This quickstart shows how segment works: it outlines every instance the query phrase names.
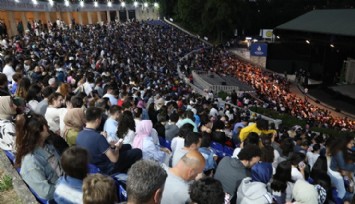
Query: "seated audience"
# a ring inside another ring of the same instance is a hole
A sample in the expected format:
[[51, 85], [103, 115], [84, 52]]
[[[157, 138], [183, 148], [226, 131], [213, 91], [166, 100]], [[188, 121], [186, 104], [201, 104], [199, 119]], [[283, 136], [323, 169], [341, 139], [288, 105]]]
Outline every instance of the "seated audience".
[[24, 115], [18, 115], [16, 122], [16, 157], [15, 164], [17, 167], [21, 167], [20, 174], [25, 182], [37, 193], [39, 197], [49, 200], [53, 199], [56, 183], [59, 177], [62, 176], [63, 172], [60, 162], [60, 157], [52, 145], [45, 143], [49, 135], [49, 129], [46, 121], [43, 116], [35, 114], [26, 114]]
[[96, 132], [96, 128], [98, 128], [101, 123], [102, 112], [102, 108], [91, 107], [86, 110], [86, 126], [83, 130], [79, 132], [76, 142], [77, 146], [85, 148], [89, 153], [89, 162], [99, 167], [102, 173], [109, 174], [118, 173], [116, 172], [125, 173], [129, 169], [131, 165], [142, 158], [142, 151], [138, 149], [131, 149], [131, 145], [123, 145], [122, 143], [116, 144], [111, 148], [104, 135]]
[[215, 178], [221, 182], [224, 190], [227, 193], [232, 197], [235, 197], [238, 188], [242, 180], [250, 175], [250, 168], [259, 162], [261, 154], [259, 147], [255, 145], [247, 145], [242, 149], [238, 155], [238, 159], [236, 158], [232, 158], [227, 156], [222, 159], [218, 164], [214, 178]]
[[12, 97], [8, 96], [1, 96], [0, 99], [0, 129], [1, 133], [0, 142], [0, 148], [4, 150], [10, 150], [12, 151], [14, 149], [16, 137], [15, 132], [15, 125], [12, 121], [12, 117], [16, 115], [16, 110], [17, 106], [15, 105]]
[[68, 149], [63, 153], [61, 157], [61, 161], [62, 167], [64, 171], [64, 176], [60, 177], [56, 186], [54, 194], [54, 199], [56, 203], [65, 204], [78, 204], [82, 203], [83, 193], [82, 194], [83, 179], [87, 176], [88, 172], [88, 153], [85, 149], [78, 147], [73, 146]]
[[176, 149], [173, 154], [172, 157], [172, 167], [174, 167], [183, 156], [188, 152], [192, 150], [198, 150], [199, 146], [200, 148], [201, 140], [199, 133], [189, 132], [184, 141], [184, 147], [180, 149]]
[[181, 158], [177, 165], [172, 168], [166, 170], [168, 175], [165, 186], [168, 187], [164, 189], [162, 200], [162, 204], [168, 204], [173, 203], [180, 204], [184, 204], [189, 201], [189, 186], [193, 180], [195, 180], [198, 175], [202, 173], [205, 165], [205, 161], [202, 155], [197, 151], [190, 151]]
[[272, 176], [273, 170], [271, 165], [267, 163], [259, 163], [254, 165], [251, 169], [251, 177], [246, 177], [248, 178], [243, 179], [238, 189], [237, 196], [237, 204], [268, 203], [273, 203], [273, 199], [271, 194], [267, 191], [267, 185], [269, 182]]

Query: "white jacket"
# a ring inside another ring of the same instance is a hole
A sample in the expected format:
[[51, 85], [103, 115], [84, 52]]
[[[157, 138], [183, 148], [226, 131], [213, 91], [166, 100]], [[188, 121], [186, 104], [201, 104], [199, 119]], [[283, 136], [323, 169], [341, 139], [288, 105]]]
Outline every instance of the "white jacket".
[[267, 187], [265, 183], [259, 182], [254, 181], [252, 182], [250, 177], [246, 177], [248, 178], [243, 179], [238, 189], [237, 194], [237, 204], [265, 204], [272, 203], [272, 195], [268, 192], [267, 191]]

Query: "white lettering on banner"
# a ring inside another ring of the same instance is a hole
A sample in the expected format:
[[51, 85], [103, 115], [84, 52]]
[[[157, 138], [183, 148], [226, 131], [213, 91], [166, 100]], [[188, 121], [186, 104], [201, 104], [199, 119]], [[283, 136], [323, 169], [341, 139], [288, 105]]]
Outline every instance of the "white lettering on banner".
[[261, 51], [263, 50], [262, 49], [260, 45], [257, 47], [257, 51], [253, 52], [257, 55], [262, 55], [265, 53]]

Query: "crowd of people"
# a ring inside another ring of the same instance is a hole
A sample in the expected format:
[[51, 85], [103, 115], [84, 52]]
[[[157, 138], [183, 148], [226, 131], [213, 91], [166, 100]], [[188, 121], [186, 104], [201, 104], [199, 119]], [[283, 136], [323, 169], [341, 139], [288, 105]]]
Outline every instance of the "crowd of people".
[[[160, 21], [131, 22], [78, 26], [66, 29], [53, 27], [39, 32], [26, 31], [23, 36], [15, 36], [1, 42], [1, 51], [4, 61], [0, 75], [0, 148], [15, 154], [15, 165], [23, 179], [39, 197], [54, 203], [118, 203], [116, 183], [110, 176], [120, 173], [128, 173], [126, 184], [128, 203], [252, 203], [315, 203], [348, 202], [352, 200], [354, 188], [353, 174], [355, 169], [354, 138], [332, 136], [313, 133], [305, 127], [284, 127], [278, 130], [271, 124], [248, 111], [247, 106], [253, 99], [246, 95], [231, 95], [231, 102], [244, 108], [240, 109], [227, 105], [221, 107], [212, 95], [206, 98], [195, 93], [178, 75], [177, 66], [187, 75], [193, 68], [235, 75], [255, 88], [260, 99], [269, 107], [312, 121], [313, 125], [326, 124], [330, 127], [353, 129], [353, 121], [333, 118], [329, 113], [311, 105], [289, 93], [287, 81], [277, 75], [263, 71], [235, 58], [221, 48], [210, 48], [202, 42]], [[218, 157], [211, 146], [212, 142], [235, 149], [232, 157]], [[89, 174], [88, 165], [93, 165], [100, 169], [100, 174]], [[192, 54], [185, 60], [179, 60], [189, 52], [203, 48], [196, 54]], [[160, 144], [161, 139], [171, 144], [171, 149]]]
[[[251, 101], [246, 104], [241, 101], [241, 106], [256, 106], [273, 109], [279, 112], [286, 113], [298, 118], [306, 121], [310, 126], [315, 127], [335, 128], [339, 130], [352, 131], [355, 129], [354, 121], [346, 117], [341, 118], [332, 116], [331, 112], [318, 106], [313, 105], [305, 98], [301, 98], [290, 91], [290, 82], [282, 75], [271, 72], [241, 60], [234, 56], [224, 48], [212, 48], [208, 49], [202, 49], [189, 57], [186, 61], [182, 62], [182, 69], [188, 73], [193, 69], [209, 71], [223, 75], [232, 75], [241, 81], [246, 83], [253, 87], [256, 91], [257, 96]], [[233, 104], [237, 105], [238, 102], [234, 96]]]

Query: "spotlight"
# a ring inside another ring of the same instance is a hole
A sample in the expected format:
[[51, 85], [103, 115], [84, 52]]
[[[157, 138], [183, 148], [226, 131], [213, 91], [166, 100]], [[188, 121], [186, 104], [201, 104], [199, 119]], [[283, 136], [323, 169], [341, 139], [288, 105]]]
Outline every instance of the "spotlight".
[[50, 7], [51, 6], [55, 5], [54, 4], [53, 0], [49, 0]]
[[310, 41], [308, 40], [305, 41], [307, 42], [305, 43], [310, 44]]
[[126, 6], [125, 2], [121, 2], [121, 7], [125, 7]]
[[144, 7], [148, 8], [146, 7], [148, 7], [148, 3], [146, 1], [144, 4]]
[[330, 44], [330, 47], [333, 48], [335, 47], [334, 44]]
[[160, 7], [159, 6], [159, 5], [156, 1], [154, 4], [155, 9], [156, 8]]
[[110, 1], [108, 1], [107, 5], [108, 7], [112, 7], [112, 2]]
[[96, 1], [94, 1], [94, 7], [98, 7], [98, 2]]
[[65, 6], [69, 7], [69, 0], [65, 0]]
[[83, 7], [84, 7], [84, 0], [80, 1], [80, 6]]
[[134, 3], [134, 7], [137, 7], [138, 6], [138, 2], [136, 1], [134, 1], [133, 5]]

